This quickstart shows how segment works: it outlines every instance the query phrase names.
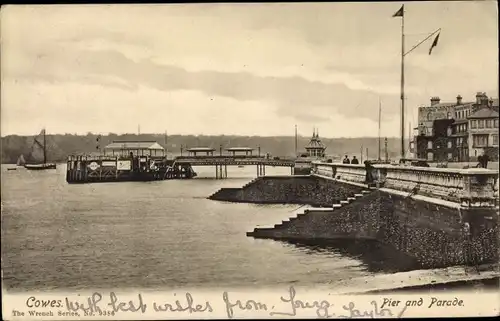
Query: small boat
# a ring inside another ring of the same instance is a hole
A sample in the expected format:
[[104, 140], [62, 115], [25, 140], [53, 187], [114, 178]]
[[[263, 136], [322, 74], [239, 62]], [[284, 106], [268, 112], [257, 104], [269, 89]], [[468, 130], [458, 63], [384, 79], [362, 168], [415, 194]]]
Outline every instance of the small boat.
[[45, 163], [41, 164], [27, 164], [24, 166], [26, 169], [33, 170], [41, 170], [52, 169], [56, 169], [56, 164], [54, 163]]
[[26, 162], [23, 155], [21, 154], [18, 158], [18, 159], [16, 163], [17, 166], [23, 166], [27, 163]]
[[238, 168], [244, 168], [244, 165], [238, 165]]
[[[54, 163], [47, 163], [46, 139], [46, 131], [44, 128], [39, 135], [43, 135], [43, 144], [38, 141], [35, 137], [34, 142], [33, 146], [37, 146], [41, 148], [43, 153], [43, 162], [41, 163], [26, 163], [25, 162], [24, 167], [29, 170], [39, 170], [56, 169], [56, 164]], [[24, 158], [21, 159], [24, 160]]]
[[11, 170], [17, 170], [17, 168], [8, 168], [9, 172]]

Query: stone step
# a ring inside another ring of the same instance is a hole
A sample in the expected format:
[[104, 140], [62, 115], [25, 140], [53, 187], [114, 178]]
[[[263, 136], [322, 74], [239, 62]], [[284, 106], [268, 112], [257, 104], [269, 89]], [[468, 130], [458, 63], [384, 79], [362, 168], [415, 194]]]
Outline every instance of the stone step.
[[368, 194], [372, 191], [365, 190], [364, 191], [363, 189], [362, 194]]
[[347, 200], [349, 201], [353, 201], [357, 198], [353, 197], [347, 197]]
[[361, 197], [364, 195], [362, 194], [354, 194], [355, 197]]
[[349, 204], [349, 201], [345, 200], [341, 200], [340, 202], [341, 206], [342, 204], [346, 205]]
[[342, 206], [342, 204], [334, 204], [332, 205], [334, 209], [339, 208], [343, 207]]

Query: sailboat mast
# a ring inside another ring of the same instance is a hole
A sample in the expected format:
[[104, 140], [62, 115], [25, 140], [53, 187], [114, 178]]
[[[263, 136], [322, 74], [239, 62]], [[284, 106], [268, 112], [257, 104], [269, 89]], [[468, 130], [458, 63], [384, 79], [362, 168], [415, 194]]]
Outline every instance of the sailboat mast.
[[46, 129], [44, 129], [43, 132], [43, 141], [44, 141], [43, 146], [44, 162], [42, 163], [46, 164], [47, 163], [46, 160]]
[[165, 131], [164, 141], [165, 147], [165, 153], [167, 157], [168, 154], [168, 146], [167, 148], [168, 138], [167, 131]]
[[297, 147], [298, 149], [297, 144], [298, 146], [297, 139], [297, 125], [295, 125], [295, 154], [296, 158], [298, 154], [297, 153]]
[[379, 97], [379, 109], [378, 126], [378, 160], [381, 160], [381, 102]]

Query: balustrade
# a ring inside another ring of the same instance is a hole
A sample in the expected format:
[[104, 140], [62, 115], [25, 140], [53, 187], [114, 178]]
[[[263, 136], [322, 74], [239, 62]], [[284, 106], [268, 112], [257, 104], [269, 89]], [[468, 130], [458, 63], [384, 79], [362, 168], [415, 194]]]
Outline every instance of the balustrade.
[[[378, 186], [386, 188], [460, 203], [465, 206], [493, 206], [497, 203], [498, 193], [498, 171], [479, 168], [463, 169], [398, 166], [383, 164], [373, 164], [369, 169], [374, 182]], [[364, 165], [331, 163], [313, 162], [313, 174], [319, 175], [356, 183], [365, 183], [367, 169]]]

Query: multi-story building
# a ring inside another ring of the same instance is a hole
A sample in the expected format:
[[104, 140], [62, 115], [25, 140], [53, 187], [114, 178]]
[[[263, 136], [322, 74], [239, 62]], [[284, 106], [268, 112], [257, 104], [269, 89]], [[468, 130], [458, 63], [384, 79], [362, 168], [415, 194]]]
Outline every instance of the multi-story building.
[[468, 141], [469, 143], [469, 157], [476, 160], [479, 155], [487, 154], [491, 160], [498, 160], [498, 149], [499, 145], [498, 138], [499, 125], [498, 100], [485, 100], [474, 113], [468, 117], [469, 125]]
[[432, 97], [430, 106], [419, 108], [419, 121], [418, 132], [414, 138], [413, 145], [416, 149], [415, 153], [418, 158], [424, 158], [430, 161], [440, 162], [451, 161], [462, 162], [475, 161], [480, 154], [487, 153], [491, 159], [498, 159], [498, 99], [488, 99], [487, 93], [477, 92], [475, 102], [463, 102], [461, 95], [457, 96], [457, 101], [450, 103], [441, 103], [438, 97]]

